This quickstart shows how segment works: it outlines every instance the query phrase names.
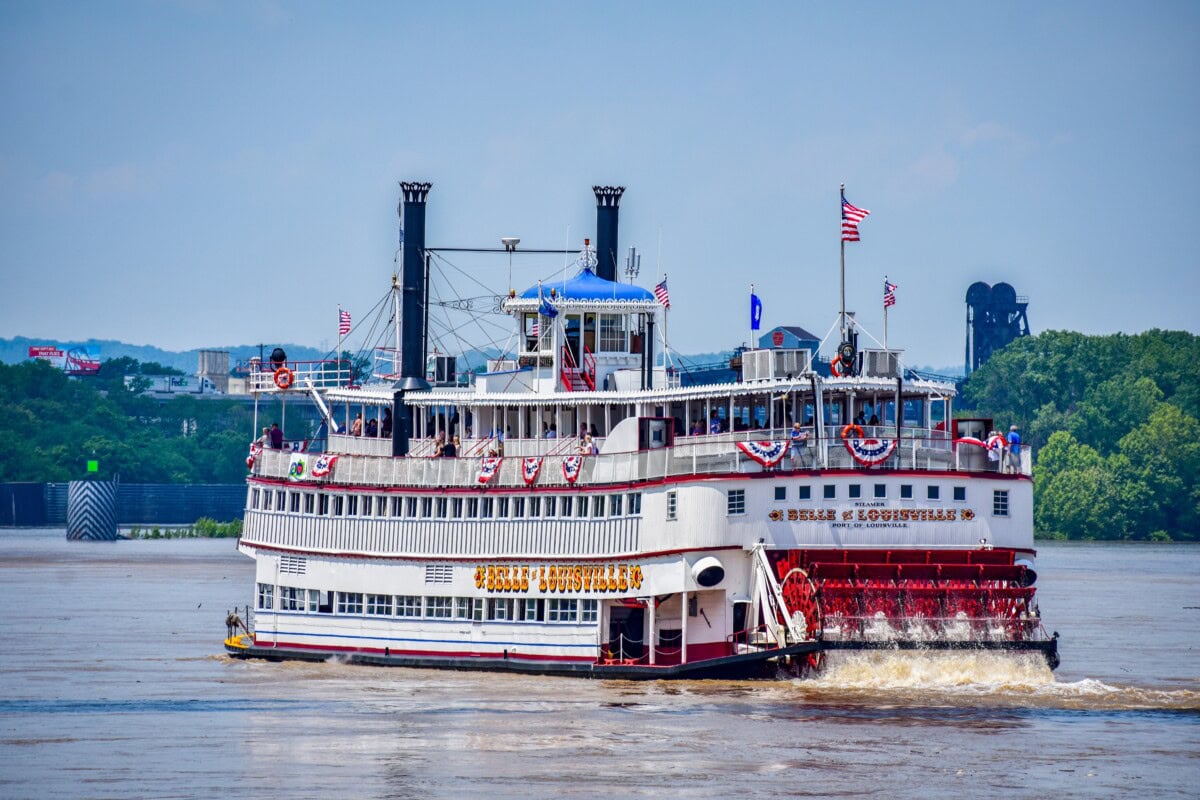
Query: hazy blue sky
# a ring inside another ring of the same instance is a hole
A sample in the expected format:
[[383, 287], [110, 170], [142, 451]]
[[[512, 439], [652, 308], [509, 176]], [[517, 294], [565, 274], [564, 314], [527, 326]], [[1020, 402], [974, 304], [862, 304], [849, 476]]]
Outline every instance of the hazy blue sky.
[[[882, 335], [881, 283], [886, 272], [900, 288], [889, 320], [891, 345], [906, 347], [910, 363], [961, 364], [965, 290], [972, 281], [1008, 281], [1029, 298], [1032, 326], [1100, 333], [1162, 327], [1198, 330], [1200, 290], [1200, 3], [366, 3], [212, 2], [0, 3], [0, 336], [115, 338], [177, 349], [282, 340], [317, 345], [335, 340], [338, 302], [362, 319], [387, 288], [396, 242], [397, 180], [431, 180], [427, 238], [432, 246], [495, 246], [504, 234], [536, 247], [576, 246], [595, 229], [593, 183], [622, 183], [621, 245], [642, 248], [644, 286], [670, 273], [672, 345], [684, 352], [725, 349], [747, 338], [748, 284], [756, 281], [765, 305], [764, 325], [800, 324], [822, 335], [834, 321], [838, 302], [839, 182], [852, 202], [873, 211], [847, 253], [849, 304], [870, 331]], [[507, 282], [507, 261], [450, 258], [497, 291]], [[517, 263], [518, 290], [561, 263], [545, 258]], [[463, 295], [483, 291], [451, 270]]]

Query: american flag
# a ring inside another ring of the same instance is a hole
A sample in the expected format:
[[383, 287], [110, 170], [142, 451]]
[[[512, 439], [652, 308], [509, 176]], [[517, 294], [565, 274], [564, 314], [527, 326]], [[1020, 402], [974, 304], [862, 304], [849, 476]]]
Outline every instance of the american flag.
[[858, 208], [849, 203], [843, 196], [842, 201], [842, 241], [860, 241], [858, 229], [858, 223], [871, 213], [867, 210]]
[[351, 331], [351, 315], [349, 311], [343, 310], [339, 310], [339, 335], [343, 336], [347, 334]]
[[654, 297], [666, 308], [670, 309], [670, 303], [666, 277], [654, 287]]
[[888, 282], [885, 277], [884, 287], [883, 304], [884, 308], [894, 306], [896, 302], [895, 291], [898, 285]]
[[538, 338], [540, 335], [540, 318], [535, 317], [532, 324], [531, 333], [532, 338]]

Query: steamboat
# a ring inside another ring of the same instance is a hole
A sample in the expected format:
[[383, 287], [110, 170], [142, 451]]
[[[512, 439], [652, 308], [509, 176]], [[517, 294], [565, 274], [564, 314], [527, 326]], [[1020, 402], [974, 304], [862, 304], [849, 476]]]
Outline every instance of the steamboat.
[[[954, 418], [954, 384], [906, 371], [900, 350], [858, 348], [856, 322], [842, 308], [840, 345], [830, 359], [779, 337], [743, 352], [736, 382], [696, 384], [658, 361], [668, 297], [617, 277], [619, 187], [597, 187], [596, 245], [586, 244], [573, 272], [500, 297], [500, 311], [511, 319], [514, 347], [465, 381], [428, 368], [428, 257], [424, 218], [430, 183], [403, 183], [400, 210], [404, 234], [391, 293], [395, 347], [379, 348], [375, 380], [352, 386], [342, 362], [293, 363], [281, 352], [251, 367], [248, 382], [256, 396], [307, 394], [324, 419], [319, 442], [252, 444], [241, 552], [256, 560], [254, 599], [243, 634], [233, 627], [224, 646], [234, 658], [344, 660], [364, 664], [510, 671], [635, 679], [803, 676], [820, 669], [829, 651], [885, 648], [1035, 652], [1057, 665], [1057, 635], [1046, 635], [1037, 609], [1029, 451], [1006, 453], [989, 420]], [[510, 260], [519, 242], [504, 239]]]

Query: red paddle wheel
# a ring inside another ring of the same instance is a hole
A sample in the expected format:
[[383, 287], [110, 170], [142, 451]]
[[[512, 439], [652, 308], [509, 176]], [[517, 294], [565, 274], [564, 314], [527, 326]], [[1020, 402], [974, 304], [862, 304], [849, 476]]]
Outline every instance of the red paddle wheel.
[[[812, 640], [820, 639], [823, 634], [822, 612], [815, 584], [804, 570], [799, 568], [793, 568], [788, 571], [780, 585], [781, 592], [787, 608], [796, 624], [803, 627], [807, 639]], [[824, 662], [824, 651], [817, 651], [800, 657], [799, 670], [801, 677], [806, 673], [819, 672]]]

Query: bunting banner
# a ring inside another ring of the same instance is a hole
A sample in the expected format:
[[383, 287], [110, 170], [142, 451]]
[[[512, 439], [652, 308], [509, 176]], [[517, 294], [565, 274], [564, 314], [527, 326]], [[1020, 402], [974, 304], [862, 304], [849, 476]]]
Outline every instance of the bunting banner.
[[308, 476], [307, 467], [307, 458], [304, 454], [294, 453], [290, 458], [288, 473], [288, 480], [303, 480]]
[[568, 483], [574, 484], [578, 478], [580, 473], [583, 461], [583, 456], [577, 455], [563, 457], [562, 468], [563, 474]]
[[774, 466], [781, 462], [787, 452], [788, 443], [784, 441], [763, 441], [759, 442], [747, 441], [745, 442], [736, 442], [737, 447], [747, 456], [764, 467], [769, 468]]
[[873, 466], [884, 462], [890, 457], [899, 443], [899, 439], [857, 438], [848, 438], [844, 440], [846, 448], [858, 463], [867, 466]]
[[536, 480], [538, 476], [542, 462], [542, 457], [535, 456], [533, 457], [526, 457], [522, 459], [522, 477], [526, 485], [532, 485]]
[[313, 465], [310, 473], [313, 478], [325, 478], [331, 474], [338, 459], [338, 455], [330, 455], [326, 454], [319, 457]]
[[500, 465], [502, 461], [502, 457], [486, 457], [481, 459], [478, 477], [478, 483], [485, 484], [489, 482], [499, 469]]
[[248, 469], [252, 469], [258, 456], [262, 451], [262, 446], [256, 443], [251, 443], [249, 450], [249, 453], [246, 459], [246, 465]]

